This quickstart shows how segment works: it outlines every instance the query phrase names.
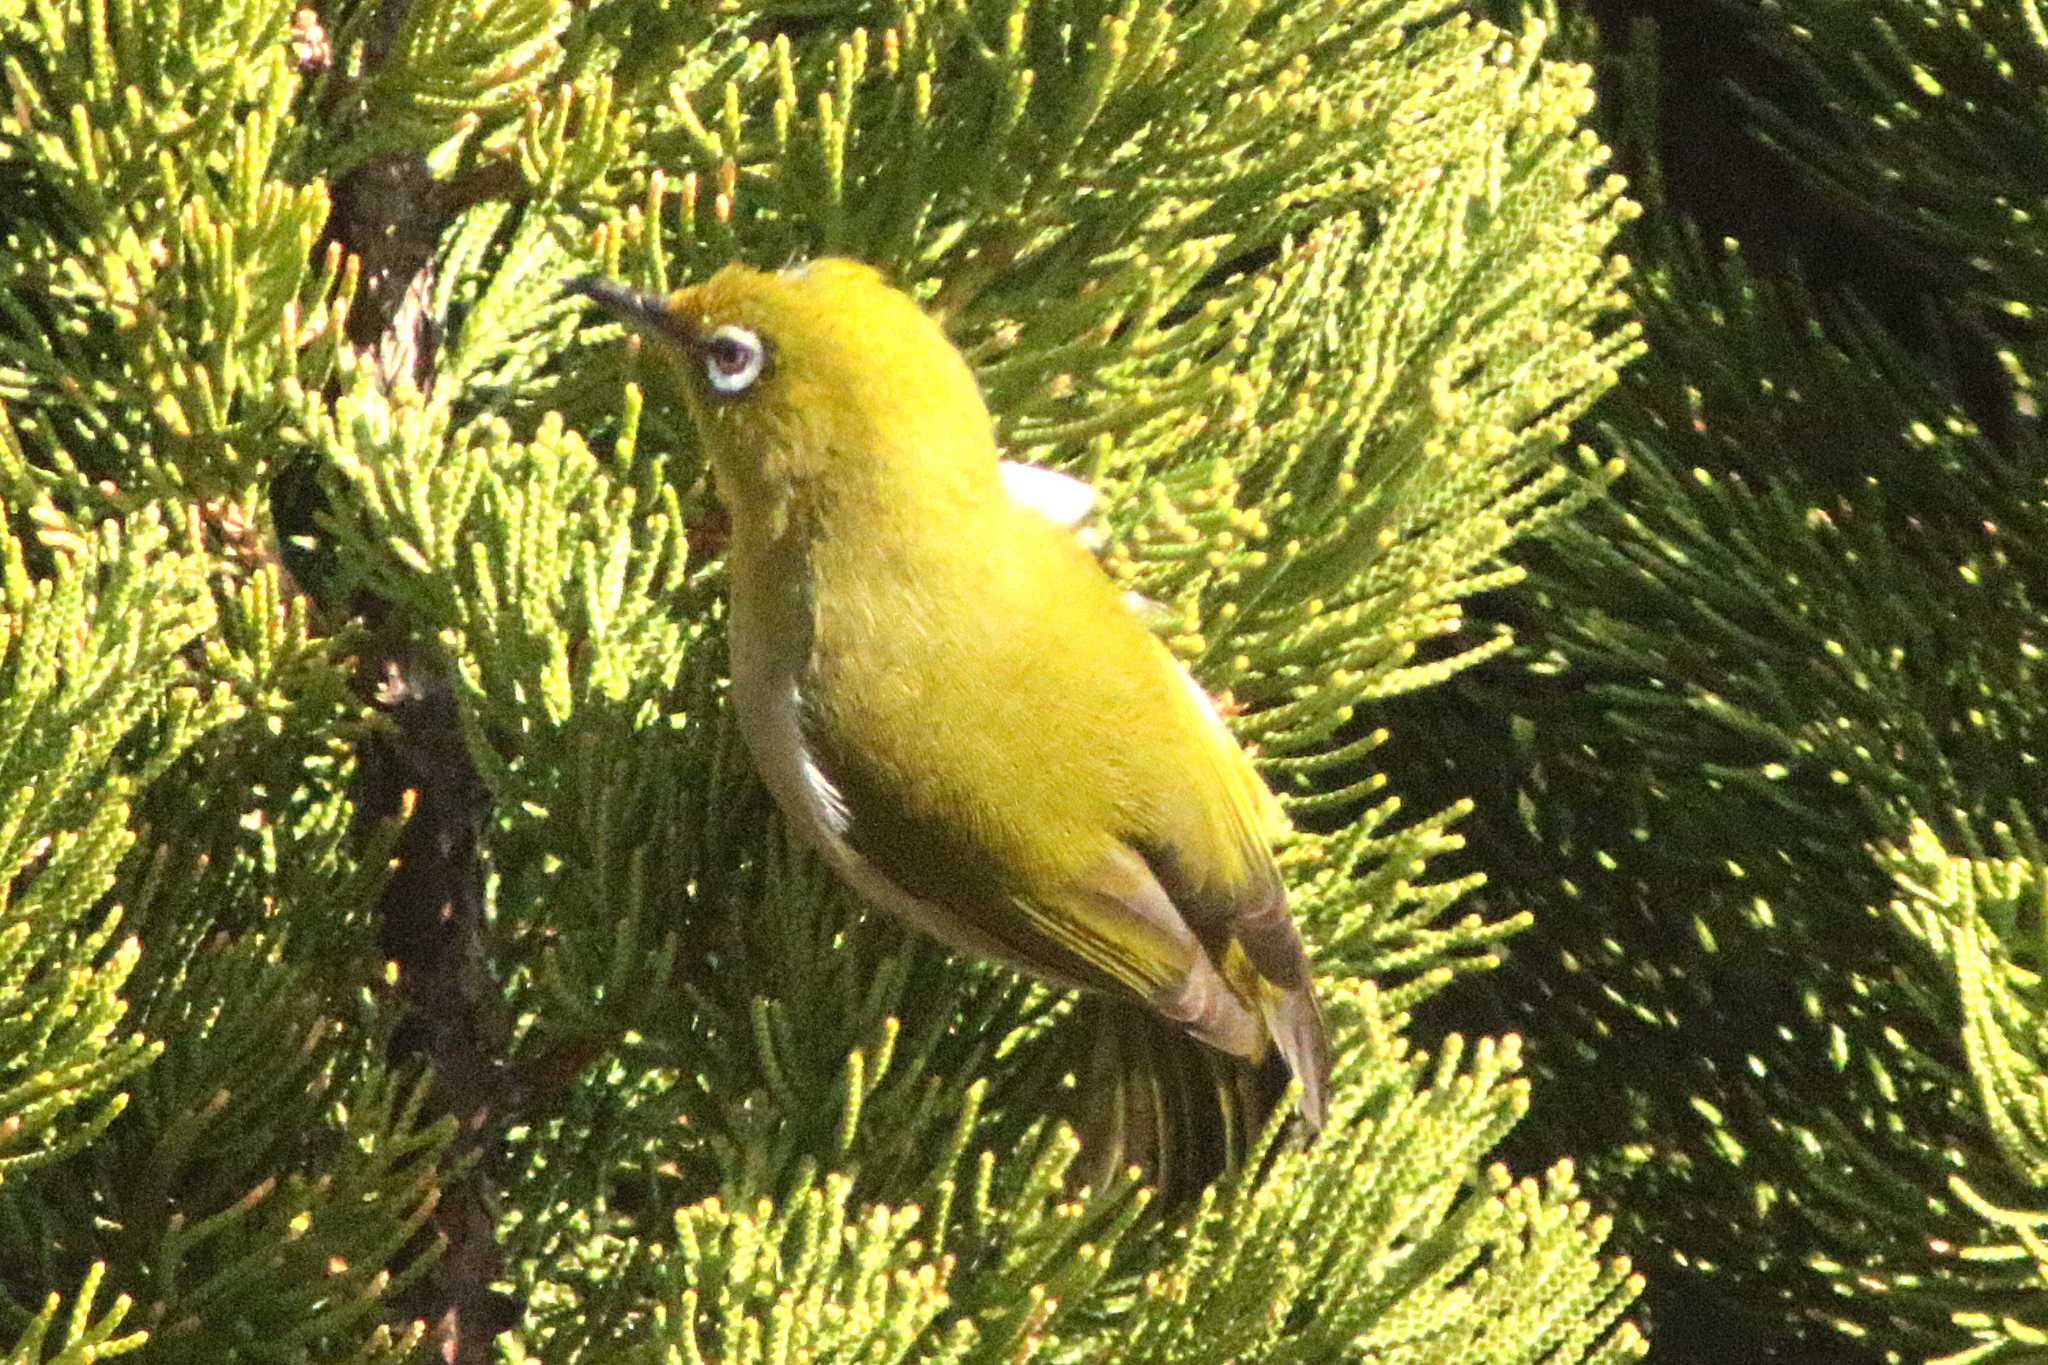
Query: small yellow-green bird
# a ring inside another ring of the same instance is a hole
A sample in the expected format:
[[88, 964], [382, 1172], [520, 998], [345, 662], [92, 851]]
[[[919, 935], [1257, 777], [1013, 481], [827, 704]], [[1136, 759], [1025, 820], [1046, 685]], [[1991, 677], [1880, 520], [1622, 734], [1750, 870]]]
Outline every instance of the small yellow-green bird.
[[734, 265], [664, 298], [588, 277], [569, 284], [642, 333], [678, 370], [729, 518], [730, 652], [734, 710], [767, 786], [787, 819], [861, 895], [956, 949], [995, 958], [1054, 983], [1131, 999], [1214, 1050], [1256, 1065], [1276, 1055], [1301, 1083], [1301, 1114], [1311, 1132], [1323, 1124], [1332, 1053], [1271, 845], [1285, 824], [1277, 802], [1201, 692], [1068, 527], [1087, 502], [1085, 485], [1001, 461], [989, 411], [968, 363], [915, 301], [859, 262], [823, 258], [776, 274]]

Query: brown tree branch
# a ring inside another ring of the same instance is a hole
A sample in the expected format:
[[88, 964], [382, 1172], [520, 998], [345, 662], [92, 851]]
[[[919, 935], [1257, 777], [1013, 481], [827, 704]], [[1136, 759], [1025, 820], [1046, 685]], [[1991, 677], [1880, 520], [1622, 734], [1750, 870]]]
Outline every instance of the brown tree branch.
[[[454, 1154], [464, 1172], [444, 1189], [429, 1231], [442, 1248], [433, 1273], [418, 1284], [409, 1307], [428, 1321], [444, 1365], [487, 1365], [497, 1335], [517, 1322], [518, 1306], [495, 1287], [503, 1272], [494, 1170], [516, 1085], [505, 1056], [509, 1036], [484, 948], [480, 839], [490, 812], [489, 795], [464, 746], [452, 693], [391, 603], [367, 601], [349, 605], [374, 623], [359, 687], [392, 724], [360, 754], [356, 805], [363, 821], [405, 820], [378, 909], [381, 948], [394, 965], [407, 1016], [393, 1043], [394, 1054], [423, 1060], [432, 1075], [431, 1104], [459, 1124]], [[361, 284], [348, 317], [349, 341], [375, 358], [376, 373], [387, 390], [430, 387], [443, 336], [430, 307], [436, 247], [443, 230], [469, 203], [519, 193], [517, 175], [488, 165], [441, 185], [417, 153], [387, 153], [354, 168], [337, 180], [327, 237], [358, 258]], [[364, 57], [366, 71], [380, 61], [411, 0], [382, 0]]]

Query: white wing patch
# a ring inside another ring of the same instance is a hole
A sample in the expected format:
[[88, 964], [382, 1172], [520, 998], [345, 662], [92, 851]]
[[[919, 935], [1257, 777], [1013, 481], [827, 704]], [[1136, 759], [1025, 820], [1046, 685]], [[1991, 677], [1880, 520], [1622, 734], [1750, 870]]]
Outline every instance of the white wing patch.
[[1000, 462], [1000, 472], [1005, 490], [1011, 499], [1057, 525], [1070, 530], [1078, 529], [1092, 511], [1097, 500], [1097, 491], [1086, 482], [1055, 470], [1008, 460]]
[[[1185, 665], [1176, 660], [1182, 680], [1209, 723], [1216, 732], [1227, 737], [1230, 733], [1208, 692], [1193, 676]], [[1235, 743], [1234, 737], [1230, 742]]]
[[[836, 839], [844, 837], [851, 825], [850, 810], [842, 794], [818, 764], [808, 746], [799, 741], [797, 754], [799, 774], [813, 815], [822, 831]], [[792, 686], [791, 701], [793, 711], [800, 714], [801, 700]]]

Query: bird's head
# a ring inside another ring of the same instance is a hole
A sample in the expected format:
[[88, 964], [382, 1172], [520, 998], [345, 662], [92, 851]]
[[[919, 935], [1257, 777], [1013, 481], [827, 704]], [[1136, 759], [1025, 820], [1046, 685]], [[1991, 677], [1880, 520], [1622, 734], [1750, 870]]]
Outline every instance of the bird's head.
[[705, 281], [662, 297], [589, 276], [568, 284], [645, 336], [658, 355], [679, 372], [686, 399], [717, 473], [722, 497], [741, 515], [758, 499], [783, 497], [800, 484], [844, 493], [860, 487], [885, 496], [937, 492], [964, 481], [980, 492], [997, 476], [995, 446], [989, 414], [972, 371], [937, 323], [868, 265], [828, 257], [779, 273], [730, 264]]

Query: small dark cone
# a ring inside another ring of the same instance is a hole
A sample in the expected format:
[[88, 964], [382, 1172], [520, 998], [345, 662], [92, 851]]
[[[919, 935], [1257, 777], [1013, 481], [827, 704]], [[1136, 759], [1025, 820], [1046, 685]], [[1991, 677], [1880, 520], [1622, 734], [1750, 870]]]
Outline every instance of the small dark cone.
[[1169, 1208], [1192, 1199], [1217, 1178], [1241, 1165], [1266, 1122], [1285, 1095], [1289, 1076], [1276, 1051], [1261, 1064], [1250, 1064], [1195, 1041], [1175, 1025], [1134, 1002], [1092, 995], [1078, 1003], [1075, 1034], [1088, 1040], [1089, 1051], [1076, 1068], [1077, 1091], [1073, 1121], [1083, 1143], [1080, 1175], [1100, 1189], [1135, 1164]]

